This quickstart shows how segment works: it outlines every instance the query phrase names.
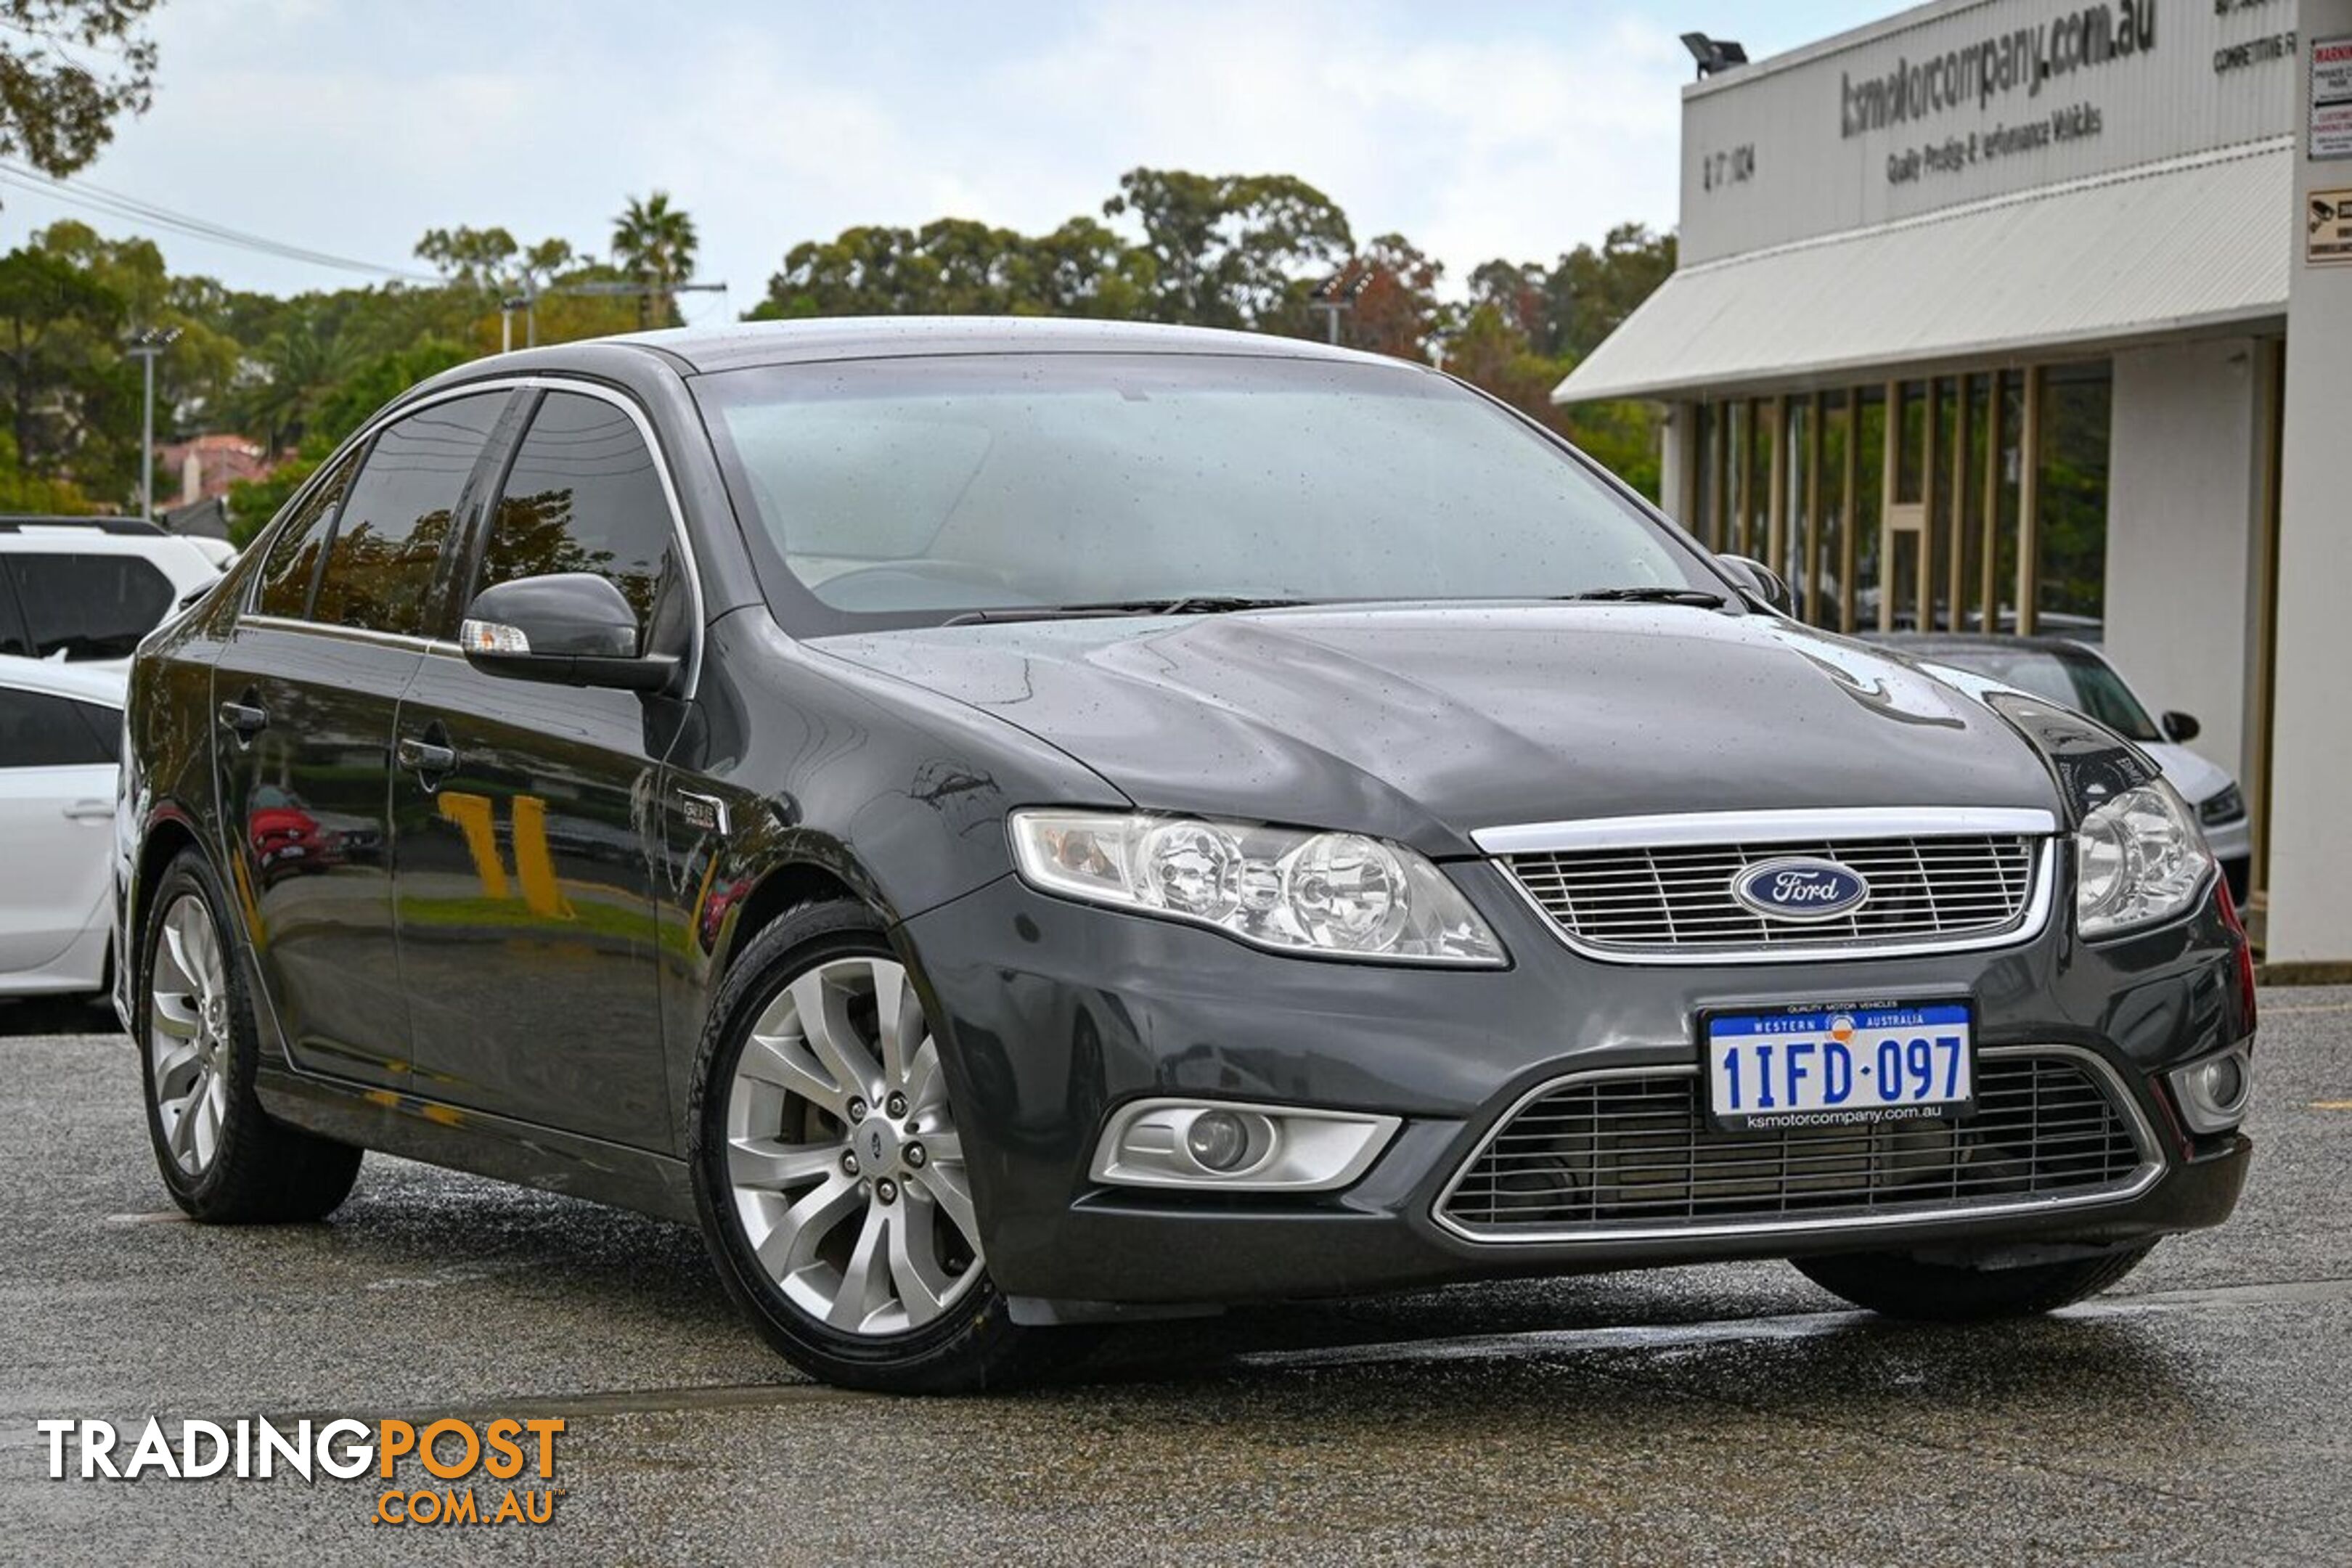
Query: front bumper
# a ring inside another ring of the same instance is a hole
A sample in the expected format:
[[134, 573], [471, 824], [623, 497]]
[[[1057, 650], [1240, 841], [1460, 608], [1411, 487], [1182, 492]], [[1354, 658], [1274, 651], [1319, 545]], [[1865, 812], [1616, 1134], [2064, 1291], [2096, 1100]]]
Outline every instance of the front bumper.
[[[2251, 1152], [2242, 1136], [2189, 1140], [2156, 1075], [2248, 1037], [2253, 1024], [2237, 984], [2237, 938], [2215, 903], [2153, 932], [2095, 947], [2081, 944], [2063, 918], [2032, 942], [1995, 952], [1767, 965], [1676, 967], [1601, 963], [1570, 952], [1491, 866], [1450, 867], [1515, 957], [1508, 970], [1456, 971], [1315, 961], [1262, 952], [1202, 929], [1068, 903], [1005, 878], [907, 922], [901, 933], [942, 1032], [992, 1277], [1008, 1294], [1066, 1302], [1174, 1305], [1349, 1294], [1468, 1279], [1870, 1247], [2125, 1243], [2220, 1223], [2234, 1205]], [[1708, 1007], [1965, 995], [1974, 1002], [1979, 1046], [2074, 1047], [2109, 1064], [2150, 1130], [2162, 1171], [2133, 1196], [1992, 1216], [1959, 1215], [1737, 1232], [1526, 1242], [1471, 1239], [1438, 1223], [1438, 1197], [1499, 1117], [1538, 1084], [1595, 1068], [1685, 1068], [1697, 1059], [1696, 1016]], [[1379, 1161], [1346, 1191], [1305, 1196], [1160, 1193], [1098, 1185], [1087, 1174], [1096, 1140], [1110, 1110], [1141, 1095], [1185, 1095], [1396, 1114], [1405, 1124]]]

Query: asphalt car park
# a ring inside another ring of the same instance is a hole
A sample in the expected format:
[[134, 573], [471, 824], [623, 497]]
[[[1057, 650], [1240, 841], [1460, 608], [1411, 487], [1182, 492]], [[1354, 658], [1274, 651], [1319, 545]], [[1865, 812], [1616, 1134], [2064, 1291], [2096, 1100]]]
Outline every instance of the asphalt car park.
[[[2248, 1191], [2231, 1225], [2170, 1240], [2116, 1290], [2047, 1319], [1959, 1329], [1894, 1325], [1849, 1310], [1777, 1262], [1482, 1287], [1111, 1330], [1083, 1365], [1022, 1394], [948, 1400], [859, 1395], [806, 1383], [747, 1336], [690, 1228], [374, 1155], [331, 1223], [276, 1228], [197, 1227], [162, 1198], [141, 1119], [136, 1055], [94, 1012], [54, 1002], [0, 1010], [0, 1219], [13, 1241], [1, 1293], [11, 1370], [0, 1391], [0, 1558], [56, 1563], [92, 1556], [320, 1563], [390, 1557], [767, 1561], [1314, 1562], [2336, 1562], [2352, 1556], [2340, 1483], [2352, 1461], [2352, 988], [2264, 991]], [[547, 1526], [394, 1541], [369, 1481], [50, 1481], [35, 1420], [101, 1417], [131, 1430], [148, 1416], [563, 1417], [558, 1505]]]

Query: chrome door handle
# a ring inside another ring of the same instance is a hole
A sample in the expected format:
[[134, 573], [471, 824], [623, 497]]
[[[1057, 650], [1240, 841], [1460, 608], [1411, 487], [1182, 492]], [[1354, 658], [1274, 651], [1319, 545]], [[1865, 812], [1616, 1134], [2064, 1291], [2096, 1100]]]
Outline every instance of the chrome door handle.
[[248, 742], [268, 726], [269, 721], [267, 710], [256, 704], [239, 701], [225, 701], [219, 705], [219, 715], [224, 724], [236, 733], [240, 742]]
[[401, 767], [425, 774], [443, 774], [454, 770], [457, 760], [455, 749], [447, 745], [431, 742], [416, 738], [402, 738], [397, 742], [396, 753]]

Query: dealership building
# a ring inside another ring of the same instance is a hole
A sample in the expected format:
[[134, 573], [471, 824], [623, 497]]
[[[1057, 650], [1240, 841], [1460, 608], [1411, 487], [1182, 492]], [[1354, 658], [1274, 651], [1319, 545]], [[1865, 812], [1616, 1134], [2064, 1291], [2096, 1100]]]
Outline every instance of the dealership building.
[[2195, 748], [2240, 775], [2255, 819], [2255, 893], [2271, 963], [2317, 976], [2352, 966], [2352, 0], [1938, 0], [1787, 54], [1715, 68], [1683, 92], [1679, 270], [1560, 384], [1558, 402], [1643, 397], [1667, 405], [1664, 501], [1715, 548], [1765, 558], [1790, 582], [1801, 615], [1831, 628], [2034, 631], [2096, 639], [2153, 706], [2196, 715]]

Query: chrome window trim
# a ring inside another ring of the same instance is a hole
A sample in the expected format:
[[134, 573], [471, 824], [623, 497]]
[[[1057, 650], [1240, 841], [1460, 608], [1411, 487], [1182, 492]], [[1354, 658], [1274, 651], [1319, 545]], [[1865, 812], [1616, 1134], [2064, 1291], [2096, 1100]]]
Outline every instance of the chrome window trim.
[[1945, 807], [1854, 807], [1719, 811], [1603, 817], [1492, 826], [1473, 831], [1472, 842], [1486, 855], [1796, 842], [1825, 838], [1908, 837], [1958, 836], [2048, 836], [2059, 831], [2055, 814], [2041, 808]]
[[[652, 457], [669, 512], [672, 530], [681, 553], [690, 601], [690, 647], [680, 700], [691, 700], [698, 691], [704, 654], [707, 609], [700, 569], [668, 457], [649, 417], [636, 402], [623, 393], [593, 381], [543, 373], [491, 378], [454, 386], [382, 410], [320, 464], [316, 477], [329, 474], [344, 457], [370, 441], [386, 426], [440, 403], [488, 392], [562, 391], [593, 397], [622, 409], [631, 419]], [[245, 603], [238, 606], [238, 625], [256, 624], [292, 630], [353, 633], [369, 639], [463, 654], [449, 641], [250, 613], [260, 589], [257, 572], [246, 586]], [[289, 510], [311, 488], [310, 480], [289, 503]], [[276, 539], [274, 529], [267, 540], [255, 540], [264, 549]], [[516, 441], [529, 434], [527, 425]]]
[[342, 626], [271, 615], [256, 613], [240, 615], [237, 626], [319, 635], [337, 639], [426, 651], [441, 646], [454, 649], [457, 645], [410, 634], [389, 633], [370, 628]]
[[2003, 1201], [1924, 1206], [1901, 1212], [1674, 1225], [1601, 1225], [1501, 1232], [1473, 1228], [1448, 1216], [1446, 1205], [1496, 1139], [1534, 1102], [1554, 1090], [1586, 1083], [1654, 1077], [1698, 1078], [1699, 1067], [1692, 1062], [1591, 1069], [1552, 1077], [1525, 1093], [1490, 1124], [1431, 1205], [1431, 1217], [1440, 1227], [1459, 1239], [1483, 1247], [1700, 1240], [1775, 1235], [1805, 1236], [1831, 1232], [1863, 1232], [1958, 1220], [2003, 1218], [2125, 1203], [2143, 1194], [2162, 1176], [2165, 1167], [2151, 1123], [2122, 1076], [2104, 1056], [2084, 1047], [2053, 1044], [1979, 1047], [1979, 1058], [2059, 1057], [2077, 1061], [2101, 1080], [2129, 1127], [2142, 1161], [2126, 1180], [2098, 1187]]

